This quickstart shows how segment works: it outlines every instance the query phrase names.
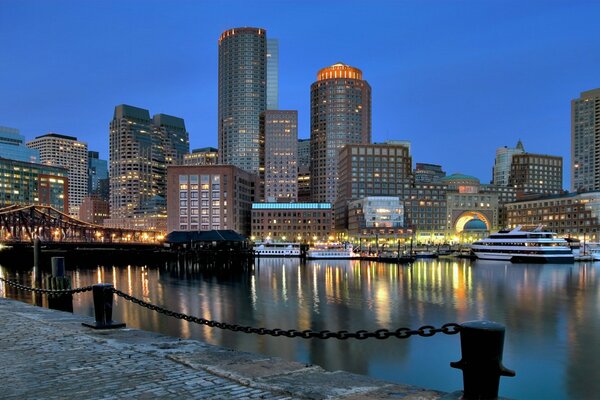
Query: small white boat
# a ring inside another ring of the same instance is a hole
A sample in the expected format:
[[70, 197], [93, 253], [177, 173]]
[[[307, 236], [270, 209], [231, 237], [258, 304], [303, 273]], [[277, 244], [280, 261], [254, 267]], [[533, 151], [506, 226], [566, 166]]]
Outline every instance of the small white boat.
[[354, 252], [351, 244], [334, 243], [330, 244], [320, 244], [316, 244], [307, 251], [306, 258], [309, 259], [355, 259], [360, 258], [360, 254]]
[[259, 242], [254, 246], [253, 250], [256, 257], [299, 257], [301, 253], [300, 248], [300, 243], [282, 242], [265, 242], [261, 243]]
[[588, 250], [590, 257], [591, 255], [592, 261], [600, 261], [600, 247], [593, 247]]

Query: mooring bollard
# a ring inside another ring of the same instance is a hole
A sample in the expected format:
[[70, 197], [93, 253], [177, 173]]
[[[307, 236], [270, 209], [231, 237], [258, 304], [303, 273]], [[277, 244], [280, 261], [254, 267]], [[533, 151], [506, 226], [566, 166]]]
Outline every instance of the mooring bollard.
[[451, 367], [461, 369], [463, 373], [464, 394], [462, 398], [466, 400], [483, 399], [496, 399], [498, 396], [500, 376], [515, 377], [515, 372], [506, 368], [502, 364], [502, 359], [505, 331], [505, 327], [499, 323], [488, 321], [470, 321], [462, 324], [460, 329], [462, 360], [456, 362], [450, 362]]
[[96, 329], [112, 329], [125, 327], [125, 323], [119, 323], [112, 320], [112, 316], [113, 294], [112, 290], [113, 286], [112, 284], [97, 284], [92, 287], [95, 318], [95, 322], [90, 324], [86, 323], [82, 323], [82, 325]]

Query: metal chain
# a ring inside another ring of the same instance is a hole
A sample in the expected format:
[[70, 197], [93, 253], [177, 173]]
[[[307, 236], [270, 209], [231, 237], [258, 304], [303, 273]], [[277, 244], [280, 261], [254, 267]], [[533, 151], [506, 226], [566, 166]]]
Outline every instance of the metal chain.
[[53, 295], [64, 295], [80, 293], [90, 291], [92, 291], [93, 286], [87, 286], [79, 288], [71, 289], [58, 290], [46, 289], [30, 287], [0, 277], [0, 281], [4, 282], [8, 285], [14, 287], [18, 289], [27, 291], [32, 292], [48, 294]]
[[134, 297], [117, 289], [111, 288], [105, 288], [118, 296], [133, 303], [162, 314], [198, 324], [236, 332], [251, 333], [262, 335], [283, 336], [291, 338], [298, 337], [306, 339], [314, 338], [323, 339], [333, 338], [343, 340], [351, 338], [361, 340], [370, 338], [385, 339], [392, 337], [403, 339], [416, 335], [424, 337], [429, 337], [439, 333], [443, 333], [449, 335], [453, 335], [460, 332], [460, 325], [456, 323], [449, 323], [445, 324], [440, 328], [436, 328], [430, 325], [423, 326], [415, 330], [407, 328], [400, 328], [395, 330], [381, 329], [371, 332], [364, 330], [360, 330], [355, 332], [343, 331], [334, 332], [326, 330], [321, 331], [305, 330], [301, 331], [293, 329], [285, 330], [277, 328], [272, 329], [264, 328], [258, 328], [209, 320], [172, 311]]

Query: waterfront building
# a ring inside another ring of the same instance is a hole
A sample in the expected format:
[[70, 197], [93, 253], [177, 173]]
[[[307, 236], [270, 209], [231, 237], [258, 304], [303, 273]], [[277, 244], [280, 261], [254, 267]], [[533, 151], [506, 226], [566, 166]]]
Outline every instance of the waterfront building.
[[470, 236], [464, 235], [465, 226], [472, 220], [476, 219], [482, 222], [488, 231], [497, 230], [498, 226], [499, 204], [499, 196], [497, 192], [493, 190], [487, 190], [488, 187], [481, 185], [479, 179], [475, 177], [461, 174], [453, 174], [442, 179], [442, 182], [447, 186], [446, 203], [446, 234], [445, 241], [452, 241], [469, 240]]
[[521, 200], [506, 204], [508, 223], [508, 227], [513, 228], [519, 225], [531, 227], [543, 225], [545, 229], [556, 233], [560, 236], [573, 238], [588, 242], [600, 242], [600, 190], [582, 193], [573, 193], [532, 197], [525, 200]]
[[266, 110], [261, 117], [261, 130], [263, 130], [264, 144], [264, 173], [262, 181], [264, 182], [264, 200], [271, 202], [297, 202], [298, 196], [297, 137], [297, 123], [298, 115], [296, 110]]
[[66, 168], [15, 160], [0, 158], [0, 207], [15, 205], [27, 206], [32, 205], [44, 205], [53, 207], [59, 211], [67, 213], [69, 208], [68, 197], [68, 177], [69, 173]]
[[416, 163], [415, 169], [413, 173], [415, 183], [439, 183], [441, 178], [446, 177], [446, 172], [442, 170], [442, 166], [440, 165], [425, 163]]
[[69, 203], [68, 212], [71, 216], [77, 216], [79, 212], [79, 208], [83, 199], [88, 193], [88, 154], [87, 143], [81, 142], [75, 137], [63, 135], [55, 133], [50, 133], [45, 135], [39, 136], [27, 143], [28, 147], [38, 150], [40, 154], [40, 163], [48, 165], [66, 168], [69, 172], [69, 178], [68, 199]]
[[203, 147], [205, 148], [193, 149], [191, 153], [184, 154], [183, 159], [183, 165], [189, 165], [187, 166], [198, 165], [214, 165], [219, 164], [218, 159], [218, 149], [213, 147]]
[[338, 194], [335, 206], [336, 232], [343, 233], [348, 227], [348, 201], [362, 199], [369, 196], [397, 196], [404, 199], [410, 187], [412, 178], [412, 158], [409, 152], [409, 147], [405, 144], [393, 144], [386, 143], [380, 144], [350, 144], [343, 147], [339, 153], [338, 176]]
[[20, 161], [35, 163], [39, 161], [39, 151], [35, 149], [30, 148], [25, 145], [25, 139], [23, 135], [21, 135], [18, 129], [0, 126], [0, 154], [3, 158]]
[[448, 188], [442, 179], [441, 183], [419, 184], [410, 185], [408, 189], [404, 193], [403, 202], [404, 200], [405, 225], [413, 231], [414, 235], [414, 240], [418, 243], [438, 243], [447, 241], [448, 234], [447, 223], [447, 208], [446, 199]]
[[311, 85], [311, 134], [310, 138], [311, 152], [311, 197], [313, 201], [334, 203], [338, 194], [338, 168], [339, 152], [343, 146], [351, 144], [369, 144], [371, 140], [371, 88], [367, 81], [362, 79], [362, 70], [340, 63], [321, 69], [317, 75], [317, 81]]
[[235, 28], [227, 30], [221, 34], [218, 43], [218, 125], [219, 159], [222, 164], [233, 165], [247, 171], [258, 175], [260, 168], [263, 163], [262, 155], [262, 147], [264, 143], [260, 130], [260, 114], [265, 111], [267, 104], [267, 59], [266, 31], [261, 28]]
[[571, 101], [571, 191], [582, 192], [596, 190], [600, 190], [600, 88], [587, 91], [581, 93], [579, 98]]
[[523, 153], [524, 154], [513, 154], [509, 179], [509, 185], [515, 188], [517, 199], [528, 195], [547, 194], [549, 195], [562, 193], [562, 178], [563, 174], [562, 161], [562, 157], [546, 155]]
[[404, 243], [412, 237], [412, 230], [405, 228], [404, 213], [404, 206], [400, 197], [394, 196], [370, 196], [362, 199], [351, 201], [348, 206], [348, 240], [354, 243], [358, 243], [362, 244], [363, 240], [370, 245], [376, 245], [378, 249], [385, 250], [394, 250], [396, 244], [400, 243]]
[[310, 191], [310, 139], [298, 139], [298, 146], [297, 150], [298, 160], [298, 202], [311, 202]]
[[256, 203], [252, 205], [252, 240], [260, 241], [269, 240], [308, 243], [320, 241], [327, 241], [332, 233], [332, 205], [328, 203], [270, 203]]
[[258, 177], [232, 165], [207, 165], [203, 166], [168, 166], [167, 181], [167, 232], [184, 231], [233, 230], [246, 236], [250, 235], [250, 219], [252, 204], [256, 199]]
[[98, 225], [103, 225], [104, 220], [108, 219], [110, 215], [109, 202], [98, 195], [92, 195], [90, 196], [86, 196], [83, 200], [79, 210], [79, 219], [86, 222]]
[[499, 186], [508, 186], [512, 163], [513, 155], [518, 154], [523, 154], [525, 151], [522, 143], [519, 139], [515, 148], [510, 148], [506, 146], [498, 148], [497, 147], [495, 160], [492, 172], [492, 184]]
[[107, 160], [100, 159], [98, 151], [88, 151], [88, 196], [97, 196], [107, 201], [108, 201], [109, 197], [108, 166]]
[[266, 89], [267, 93], [267, 110], [276, 110], [278, 109], [279, 67], [279, 43], [278, 39], [267, 39], [267, 51], [266, 55], [267, 63], [267, 85]]
[[175, 162], [182, 162], [184, 154], [189, 151], [188, 137], [183, 119], [163, 114], [159, 114], [151, 118], [148, 110], [127, 105], [120, 105], [115, 107], [113, 119], [110, 123], [110, 154], [109, 158], [110, 194], [110, 218], [104, 221], [106, 226], [136, 229], [166, 231], [166, 167]]

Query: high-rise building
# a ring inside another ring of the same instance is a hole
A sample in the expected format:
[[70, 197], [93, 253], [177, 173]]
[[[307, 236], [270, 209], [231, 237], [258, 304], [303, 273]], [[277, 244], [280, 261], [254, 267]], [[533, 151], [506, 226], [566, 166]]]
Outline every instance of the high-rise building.
[[600, 88], [593, 90], [582, 92], [579, 98], [571, 101], [571, 191], [575, 191], [582, 192], [600, 189]]
[[109, 218], [110, 212], [109, 204], [107, 200], [103, 199], [96, 195], [92, 195], [84, 198], [79, 211], [79, 219], [85, 222], [91, 223], [99, 225], [103, 225], [104, 221]]
[[298, 139], [298, 144], [298, 202], [311, 202], [310, 191], [310, 139]]
[[0, 158], [0, 208], [12, 205], [44, 205], [51, 206], [62, 212], [68, 212], [68, 170], [65, 168], [8, 159]]
[[297, 150], [298, 160], [298, 166], [299, 170], [305, 168], [310, 170], [310, 139], [298, 139]]
[[294, 110], [266, 110], [262, 116], [261, 128], [264, 132], [265, 145], [264, 168], [264, 197], [266, 201], [273, 202], [281, 201], [286, 202], [297, 202], [298, 196], [297, 137], [297, 125], [298, 113]]
[[506, 146], [497, 148], [495, 161], [492, 173], [492, 184], [499, 186], [509, 186], [509, 175], [510, 177], [512, 159], [515, 154], [523, 154], [525, 151], [522, 143], [519, 139], [515, 148], [510, 148]]
[[88, 193], [88, 151], [86, 143], [78, 141], [76, 137], [68, 136], [54, 133], [50, 133], [45, 135], [37, 137], [33, 140], [27, 143], [28, 147], [38, 150], [40, 153], [40, 161], [42, 164], [66, 168], [69, 172], [69, 187], [68, 192], [69, 214], [73, 216], [78, 216], [80, 206], [84, 198]]
[[98, 151], [88, 151], [88, 195], [94, 195], [104, 200], [108, 201], [109, 196], [108, 183], [108, 164], [107, 160], [100, 159]]
[[207, 165], [203, 166], [169, 166], [168, 171], [168, 194], [167, 198], [168, 210], [168, 220], [167, 231], [191, 231], [224, 230], [231, 229], [245, 235], [250, 235], [250, 222], [251, 208], [255, 198], [258, 177], [231, 165]]
[[223, 32], [219, 38], [218, 87], [218, 124], [219, 158], [221, 164], [234, 165], [244, 170], [258, 175], [262, 162], [262, 151], [263, 141], [260, 130], [260, 115], [267, 107], [267, 49], [266, 30], [259, 28], [234, 28]]
[[278, 110], [278, 80], [279, 74], [278, 70], [279, 64], [279, 43], [277, 39], [267, 39], [267, 51], [266, 55], [267, 59], [267, 110]]
[[39, 151], [25, 146], [24, 137], [20, 134], [18, 129], [0, 126], [0, 154], [3, 158], [20, 161], [36, 163], [39, 159]]
[[311, 86], [311, 201], [335, 203], [337, 193], [338, 167], [339, 152], [342, 147], [349, 144], [367, 144], [371, 142], [371, 88], [367, 81], [362, 79], [362, 72], [358, 69], [341, 63], [337, 63], [318, 72], [316, 81]]
[[563, 168], [562, 157], [546, 155], [523, 153], [524, 154], [513, 154], [509, 179], [509, 185], [515, 188], [517, 199], [520, 199], [528, 195], [548, 195], [559, 194], [563, 192], [562, 185]]
[[127, 105], [120, 105], [115, 108], [113, 119], [110, 124], [110, 145], [109, 168], [110, 190], [110, 218], [104, 222], [107, 226], [157, 230], [166, 231], [166, 166], [178, 160], [182, 162], [184, 154], [189, 151], [188, 136], [182, 119], [162, 114], [155, 115], [151, 120], [148, 110]]
[[417, 163], [414, 172], [414, 179], [415, 183], [439, 183], [441, 179], [446, 176], [446, 172], [442, 170], [442, 166], [440, 165], [425, 163]]
[[204, 147], [206, 148], [193, 149], [191, 153], [184, 154], [183, 161], [183, 165], [193, 166], [194, 165], [214, 165], [218, 164], [218, 149], [211, 147]]

